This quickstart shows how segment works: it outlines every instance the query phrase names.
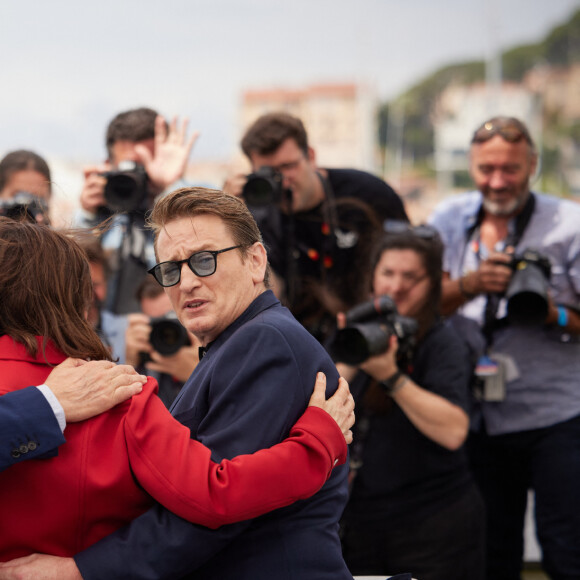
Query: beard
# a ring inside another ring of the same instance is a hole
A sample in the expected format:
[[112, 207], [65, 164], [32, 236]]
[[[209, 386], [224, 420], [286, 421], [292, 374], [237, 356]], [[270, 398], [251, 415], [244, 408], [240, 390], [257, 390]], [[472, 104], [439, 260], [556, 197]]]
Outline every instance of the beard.
[[489, 198], [490, 193], [494, 191], [487, 188], [482, 191], [483, 197], [483, 209], [489, 214], [499, 217], [509, 217], [518, 213], [524, 206], [529, 196], [529, 191], [527, 182], [512, 190], [518, 193], [509, 199], [504, 201], [497, 201]]

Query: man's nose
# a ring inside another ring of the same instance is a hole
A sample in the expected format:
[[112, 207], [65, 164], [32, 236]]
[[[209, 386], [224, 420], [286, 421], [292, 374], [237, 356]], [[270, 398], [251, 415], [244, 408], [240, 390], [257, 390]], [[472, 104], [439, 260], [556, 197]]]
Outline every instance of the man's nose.
[[394, 296], [398, 295], [405, 291], [406, 287], [405, 280], [400, 276], [394, 276], [390, 282], [390, 295]]
[[503, 172], [498, 170], [493, 172], [490, 177], [489, 186], [493, 189], [503, 189], [507, 186], [507, 181]]
[[289, 174], [282, 173], [282, 185], [284, 189], [289, 189], [291, 186], [291, 180], [288, 175]]
[[180, 287], [182, 291], [187, 291], [197, 287], [201, 284], [200, 277], [195, 274], [191, 269], [187, 263], [181, 264], [181, 270]]

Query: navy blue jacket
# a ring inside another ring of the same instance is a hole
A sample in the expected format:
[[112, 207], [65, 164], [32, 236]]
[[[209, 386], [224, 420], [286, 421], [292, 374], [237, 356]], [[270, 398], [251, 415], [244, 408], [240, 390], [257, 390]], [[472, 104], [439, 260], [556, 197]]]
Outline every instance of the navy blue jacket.
[[56, 418], [46, 399], [40, 391], [34, 387], [28, 388], [5, 394], [0, 397], [0, 471], [16, 463], [26, 459], [53, 456], [58, 453], [57, 449], [65, 440]]
[[[218, 578], [242, 580], [351, 580], [352, 576], [343, 561], [338, 534], [338, 522], [347, 498], [347, 466], [336, 468], [322, 489], [313, 497], [256, 519], [224, 527], [213, 531], [184, 521], [158, 505], [126, 527], [76, 556], [77, 564], [85, 580], [108, 578], [172, 579], [190, 576], [195, 579]], [[324, 371], [333, 391], [339, 378], [334, 364], [320, 345], [276, 299], [269, 290], [255, 300], [242, 315], [211, 344], [206, 354], [178, 396], [171, 410], [174, 417], [191, 429], [192, 436], [212, 449], [212, 458], [217, 461], [270, 446], [282, 440], [304, 410], [311, 394], [316, 371]]]

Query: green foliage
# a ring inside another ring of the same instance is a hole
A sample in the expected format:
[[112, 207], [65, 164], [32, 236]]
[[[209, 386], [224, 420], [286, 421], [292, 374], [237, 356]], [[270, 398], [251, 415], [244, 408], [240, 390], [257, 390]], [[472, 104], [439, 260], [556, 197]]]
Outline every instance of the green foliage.
[[[422, 80], [392, 102], [382, 104], [378, 114], [378, 135], [380, 146], [384, 148], [388, 142], [389, 114], [395, 106], [404, 113], [404, 138], [403, 147], [405, 154], [411, 154], [416, 162], [424, 161], [433, 154], [433, 130], [430, 116], [434, 106], [443, 90], [452, 83], [468, 85], [485, 79], [485, 63], [481, 60], [445, 66]], [[568, 22], [553, 29], [542, 42], [512, 48], [502, 54], [502, 73], [505, 80], [521, 81], [527, 71], [539, 64], [566, 66], [574, 62], [580, 62], [580, 10], [573, 14]], [[580, 138], [580, 126], [573, 129], [573, 138], [578, 142]]]
[[544, 56], [544, 52], [539, 44], [534, 44], [514, 48], [504, 53], [502, 57], [502, 75], [504, 80], [521, 81], [526, 73], [535, 66], [543, 62]]

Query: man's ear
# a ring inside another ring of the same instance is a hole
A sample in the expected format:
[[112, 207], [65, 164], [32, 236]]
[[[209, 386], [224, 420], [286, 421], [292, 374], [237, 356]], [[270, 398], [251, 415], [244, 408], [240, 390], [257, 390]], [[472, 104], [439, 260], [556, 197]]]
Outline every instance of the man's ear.
[[267, 263], [267, 254], [264, 246], [261, 242], [257, 242], [247, 249], [247, 258], [254, 283], [258, 284], [263, 283], [266, 271]]

